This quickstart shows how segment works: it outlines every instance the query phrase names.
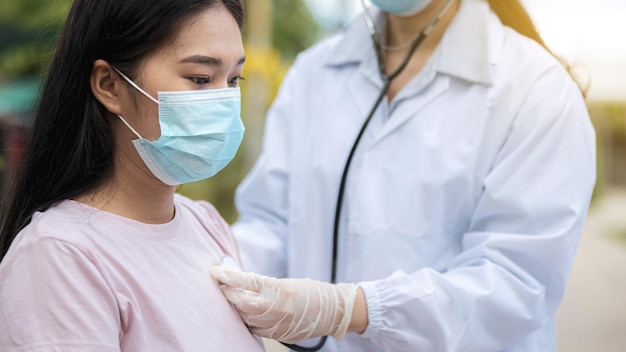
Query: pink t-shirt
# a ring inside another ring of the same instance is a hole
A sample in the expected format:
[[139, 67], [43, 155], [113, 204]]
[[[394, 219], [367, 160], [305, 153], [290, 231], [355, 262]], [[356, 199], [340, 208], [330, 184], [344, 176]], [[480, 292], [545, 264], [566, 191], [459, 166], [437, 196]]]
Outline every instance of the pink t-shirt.
[[0, 266], [0, 350], [4, 352], [15, 351], [151, 351], [263, 351], [262, 343], [250, 334], [208, 273], [208, 267], [217, 264], [224, 253], [236, 254], [235, 245], [227, 225], [210, 203], [192, 201], [180, 195], [175, 195], [176, 214], [171, 222], [158, 225], [145, 224], [98, 210], [74, 201], [65, 201], [42, 213], [35, 214], [31, 222], [17, 237]]

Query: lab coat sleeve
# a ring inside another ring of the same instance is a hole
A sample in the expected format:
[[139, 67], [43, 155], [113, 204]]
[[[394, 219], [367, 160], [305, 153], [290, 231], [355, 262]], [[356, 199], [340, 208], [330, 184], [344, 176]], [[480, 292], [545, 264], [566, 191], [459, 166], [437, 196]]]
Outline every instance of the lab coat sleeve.
[[288, 158], [290, 134], [290, 120], [294, 115], [292, 105], [290, 73], [288, 73], [283, 82], [277, 96], [267, 114], [261, 154], [250, 172], [237, 189], [235, 196], [235, 201], [239, 216], [237, 222], [233, 224], [232, 229], [238, 245], [244, 270], [251, 271], [270, 276], [279, 277], [286, 277], [286, 246], [288, 206], [288, 193], [287, 189], [289, 180], [288, 163]]
[[[523, 100], [506, 140], [500, 149], [492, 168], [483, 182], [483, 191], [476, 204], [469, 229], [462, 237], [462, 250], [444, 272], [427, 268], [411, 273], [397, 272], [384, 280], [360, 283], [366, 295], [370, 323], [364, 334], [385, 351], [499, 351], [546, 324], [550, 324], [563, 296], [595, 182], [595, 137], [583, 100], [574, 84], [562, 69], [553, 67], [543, 73]], [[551, 341], [538, 341], [551, 351]]]

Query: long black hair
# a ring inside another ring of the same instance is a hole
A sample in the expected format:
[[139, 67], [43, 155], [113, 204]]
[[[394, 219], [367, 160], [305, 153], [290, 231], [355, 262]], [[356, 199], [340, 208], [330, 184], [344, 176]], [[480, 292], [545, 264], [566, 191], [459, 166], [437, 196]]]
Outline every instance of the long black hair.
[[142, 59], [169, 42], [182, 21], [210, 7], [223, 6], [232, 14], [239, 26], [243, 27], [243, 8], [240, 0], [75, 0], [71, 7], [42, 86], [41, 95], [21, 160], [13, 176], [9, 179], [1, 211], [0, 226], [0, 261], [4, 257], [17, 233], [27, 225], [36, 211], [44, 211], [60, 201], [84, 195], [102, 186], [112, 176], [114, 148], [113, 136], [108, 112], [94, 97], [90, 88], [90, 78], [94, 61], [102, 59], [133, 77]]

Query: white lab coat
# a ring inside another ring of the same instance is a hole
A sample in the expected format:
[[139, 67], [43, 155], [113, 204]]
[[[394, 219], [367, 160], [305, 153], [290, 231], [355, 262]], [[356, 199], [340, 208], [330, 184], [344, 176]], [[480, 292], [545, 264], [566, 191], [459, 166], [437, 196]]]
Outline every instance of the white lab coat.
[[[536, 43], [503, 26], [484, 0], [463, 0], [459, 11], [426, 67], [390, 103], [384, 102], [375, 115], [357, 151], [348, 177], [340, 228], [338, 281], [361, 283], [368, 304], [369, 326], [363, 334], [348, 334], [342, 342], [330, 338], [324, 351], [555, 351], [554, 315], [565, 289], [595, 181], [595, 137], [582, 96], [562, 66]], [[346, 30], [301, 54], [290, 70], [267, 117], [262, 155], [238, 190], [236, 200], [240, 217], [234, 228], [246, 269], [273, 276], [306, 277], [324, 281], [330, 278], [333, 219], [340, 177], [348, 152], [382, 85], [371, 41], [362, 17]], [[375, 15], [380, 27], [385, 16]]]

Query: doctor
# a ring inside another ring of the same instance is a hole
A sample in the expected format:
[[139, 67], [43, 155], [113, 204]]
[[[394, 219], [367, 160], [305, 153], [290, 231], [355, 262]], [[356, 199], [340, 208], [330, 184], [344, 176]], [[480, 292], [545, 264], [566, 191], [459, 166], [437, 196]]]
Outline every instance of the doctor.
[[[546, 49], [519, 0], [371, 0], [375, 7], [368, 10], [342, 33], [328, 39], [301, 54], [289, 72], [268, 115], [262, 154], [236, 194], [240, 217], [234, 228], [246, 270], [269, 276], [265, 276], [212, 267], [211, 272], [254, 333], [289, 343], [326, 335], [334, 338], [302, 342], [329, 351], [555, 351], [555, 314], [565, 290], [595, 181], [595, 137], [581, 92], [557, 59]], [[395, 72], [414, 48], [402, 72]], [[376, 106], [381, 90], [384, 96]]]

